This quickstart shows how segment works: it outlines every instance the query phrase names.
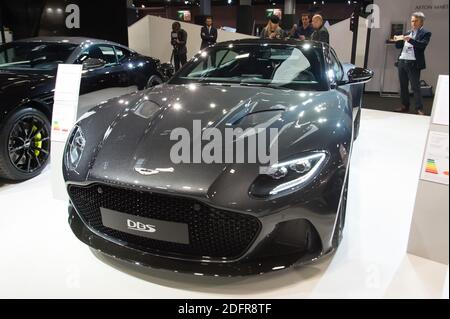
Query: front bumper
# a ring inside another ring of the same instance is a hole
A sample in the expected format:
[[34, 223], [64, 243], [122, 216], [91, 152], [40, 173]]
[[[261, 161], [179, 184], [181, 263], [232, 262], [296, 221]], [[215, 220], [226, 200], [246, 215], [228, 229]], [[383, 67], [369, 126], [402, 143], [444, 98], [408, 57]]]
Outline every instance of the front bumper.
[[[320, 250], [310, 253], [295, 253], [273, 256], [264, 256], [260, 253], [264, 250], [264, 243], [260, 243], [259, 247], [239, 260], [223, 262], [198, 261], [159, 256], [154, 254], [132, 248], [109, 239], [89, 228], [84, 222], [72, 205], [69, 205], [69, 223], [73, 232], [77, 238], [97, 251], [115, 258], [146, 267], [169, 270], [176, 272], [212, 276], [241, 276], [261, 274], [285, 269], [291, 266], [307, 263], [315, 260], [326, 255]], [[265, 238], [269, 242], [270, 238]], [[328, 251], [327, 254], [333, 251]]]

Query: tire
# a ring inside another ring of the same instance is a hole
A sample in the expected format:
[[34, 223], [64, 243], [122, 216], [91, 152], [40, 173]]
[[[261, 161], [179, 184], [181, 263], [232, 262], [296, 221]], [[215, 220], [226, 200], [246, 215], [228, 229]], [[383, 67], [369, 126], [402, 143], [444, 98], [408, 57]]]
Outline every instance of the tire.
[[345, 222], [347, 205], [348, 185], [349, 177], [349, 173], [348, 171], [346, 179], [344, 183], [344, 187], [341, 200], [340, 203], [337, 220], [335, 230], [333, 234], [333, 248], [337, 248], [342, 240], [343, 236], [343, 231], [345, 226]]
[[151, 75], [148, 80], [145, 88], [147, 89], [159, 84], [163, 83], [162, 79], [157, 75]]
[[1, 123], [0, 128], [0, 178], [13, 182], [18, 182], [27, 180], [39, 175], [48, 163], [50, 155], [50, 123], [46, 115], [37, 109], [30, 107], [19, 109], [19, 110], [12, 114]]

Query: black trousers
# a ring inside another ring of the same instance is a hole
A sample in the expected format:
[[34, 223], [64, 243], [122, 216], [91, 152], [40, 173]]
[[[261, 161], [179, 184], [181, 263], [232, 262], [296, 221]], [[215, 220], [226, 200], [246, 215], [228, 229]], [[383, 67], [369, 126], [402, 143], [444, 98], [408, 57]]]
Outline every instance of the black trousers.
[[420, 79], [421, 71], [416, 65], [416, 61], [410, 61], [400, 60], [398, 64], [398, 69], [400, 84], [400, 91], [402, 104], [409, 109], [410, 107], [410, 98], [409, 83], [411, 86], [411, 88], [414, 94], [414, 98], [416, 110], [423, 110], [423, 104], [421, 92], [420, 87]]
[[173, 54], [175, 71], [178, 71], [182, 65], [183, 66], [187, 61], [187, 53], [180, 53], [176, 51], [174, 51]]

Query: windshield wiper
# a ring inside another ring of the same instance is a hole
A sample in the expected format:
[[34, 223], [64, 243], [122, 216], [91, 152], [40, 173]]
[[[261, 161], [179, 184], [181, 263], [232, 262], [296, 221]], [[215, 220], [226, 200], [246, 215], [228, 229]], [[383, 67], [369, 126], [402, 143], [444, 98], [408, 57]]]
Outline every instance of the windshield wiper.
[[266, 87], [275, 89], [284, 90], [288, 89], [287, 87], [271, 84], [255, 83], [249, 82], [240, 82], [239, 85], [243, 86], [252, 87], [250, 86], [261, 87]]

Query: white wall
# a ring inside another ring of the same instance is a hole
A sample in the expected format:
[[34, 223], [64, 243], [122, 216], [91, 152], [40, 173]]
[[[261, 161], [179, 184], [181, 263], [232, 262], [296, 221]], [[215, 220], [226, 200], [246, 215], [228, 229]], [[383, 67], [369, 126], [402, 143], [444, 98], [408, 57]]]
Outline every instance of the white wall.
[[349, 63], [351, 60], [352, 44], [353, 38], [353, 34], [350, 30], [350, 19], [346, 19], [330, 26], [328, 29], [330, 37], [330, 45], [333, 47], [341, 62], [345, 63]]
[[[172, 47], [170, 43], [170, 34], [174, 20], [148, 15], [128, 28], [129, 44], [130, 48], [142, 54], [160, 59], [163, 62], [169, 62], [172, 51]], [[201, 26], [189, 23], [180, 22], [183, 29], [187, 32], [188, 36], [187, 49], [188, 47], [188, 59], [196, 54], [200, 49], [201, 41], [200, 34]], [[220, 30], [218, 30], [218, 42], [247, 38], [255, 38], [248, 35]]]
[[[330, 26], [328, 29], [330, 36], [330, 44], [336, 52], [341, 62], [346, 63], [350, 63], [351, 59], [352, 48], [353, 38], [353, 32], [350, 31], [350, 18], [339, 22]], [[362, 67], [364, 66], [365, 53], [366, 47], [367, 32], [367, 28], [366, 23], [367, 19], [360, 17], [359, 20], [358, 33], [355, 65]]]
[[[430, 84], [436, 87], [437, 81], [439, 74], [448, 74], [449, 66], [449, 26], [448, 5], [450, 0], [404, 0], [400, 1], [384, 0], [374, 0], [374, 4], [378, 5], [380, 9], [380, 28], [376, 29], [372, 29], [370, 43], [368, 67], [375, 71], [374, 79], [366, 85], [366, 90], [371, 91], [378, 91], [380, 87], [380, 77], [382, 69], [385, 51], [385, 42], [389, 37], [390, 33], [391, 23], [405, 23], [409, 30], [410, 24], [410, 16], [413, 11], [423, 11], [427, 17], [425, 23], [425, 27], [433, 33], [431, 41], [426, 51], [426, 55], [427, 69], [422, 72], [422, 78]], [[398, 92], [399, 88], [397, 69], [394, 65], [400, 51], [391, 46], [389, 48], [386, 70], [384, 90], [391, 92]]]
[[[137, 22], [132, 25], [128, 27], [128, 37], [129, 47], [134, 50], [144, 55], [150, 56], [150, 50], [151, 52], [150, 43], [150, 20], [147, 16], [137, 21]], [[166, 61], [164, 58], [162, 61]]]

